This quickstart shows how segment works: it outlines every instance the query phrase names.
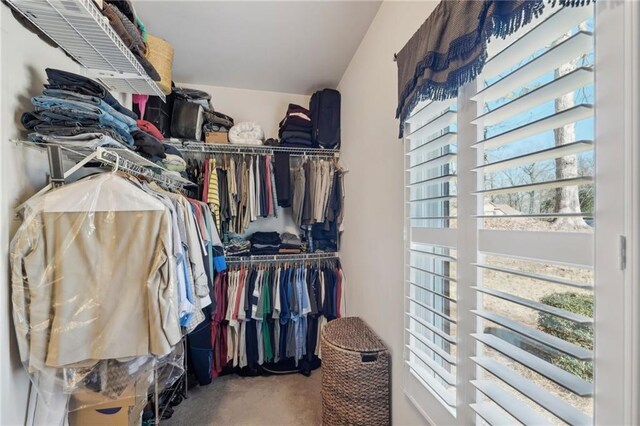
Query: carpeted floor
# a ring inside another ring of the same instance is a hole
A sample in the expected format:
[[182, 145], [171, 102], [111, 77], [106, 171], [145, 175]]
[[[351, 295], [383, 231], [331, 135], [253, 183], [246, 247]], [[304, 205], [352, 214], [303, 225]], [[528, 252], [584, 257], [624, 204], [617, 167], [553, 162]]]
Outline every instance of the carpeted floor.
[[199, 426], [230, 425], [245, 426], [255, 425], [266, 426], [279, 426], [292, 425], [301, 426], [321, 424], [322, 414], [322, 406], [320, 393], [321, 385], [321, 369], [312, 372], [310, 378], [299, 374], [276, 376], [248, 378], [230, 375], [215, 379], [213, 383], [207, 386], [193, 388], [189, 393], [189, 398], [176, 407], [172, 418], [160, 424], [169, 426]]

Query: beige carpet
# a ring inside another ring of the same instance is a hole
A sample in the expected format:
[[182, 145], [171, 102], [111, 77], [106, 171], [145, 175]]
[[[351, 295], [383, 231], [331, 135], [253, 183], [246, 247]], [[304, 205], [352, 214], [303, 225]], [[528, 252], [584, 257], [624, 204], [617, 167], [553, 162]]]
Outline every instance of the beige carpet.
[[176, 407], [172, 418], [160, 423], [167, 426], [190, 425], [196, 426], [215, 425], [261, 426], [308, 425], [320, 425], [322, 417], [322, 406], [320, 394], [321, 384], [321, 369], [312, 372], [310, 378], [299, 374], [277, 376], [248, 378], [231, 375], [214, 379], [213, 383], [207, 386], [193, 388], [189, 393], [189, 398]]

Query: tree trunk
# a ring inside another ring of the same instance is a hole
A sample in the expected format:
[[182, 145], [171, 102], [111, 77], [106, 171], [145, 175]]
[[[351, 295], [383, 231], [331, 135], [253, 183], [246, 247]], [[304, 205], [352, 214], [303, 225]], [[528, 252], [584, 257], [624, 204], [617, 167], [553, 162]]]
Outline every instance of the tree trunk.
[[[580, 213], [579, 190], [578, 186], [570, 186], [556, 189], [555, 205], [557, 213]], [[562, 179], [573, 178], [578, 177], [578, 161], [576, 155], [568, 155], [555, 160], [556, 166], [556, 179]], [[576, 141], [576, 128], [575, 123], [571, 123], [560, 128], [554, 130], [555, 145], [558, 146], [570, 143]], [[555, 111], [558, 112], [575, 106], [574, 92], [563, 95], [555, 100]], [[582, 217], [557, 217], [555, 223], [562, 227], [586, 227], [587, 225]], [[554, 73], [555, 78], [558, 78], [573, 71], [577, 68], [577, 60], [560, 66]], [[569, 37], [570, 34], [566, 34], [559, 42]]]

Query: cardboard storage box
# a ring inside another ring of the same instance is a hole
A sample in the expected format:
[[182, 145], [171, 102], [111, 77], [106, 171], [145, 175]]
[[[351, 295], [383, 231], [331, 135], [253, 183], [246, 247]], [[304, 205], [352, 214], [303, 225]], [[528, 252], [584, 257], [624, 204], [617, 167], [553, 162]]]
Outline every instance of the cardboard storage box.
[[205, 134], [205, 142], [208, 143], [218, 144], [221, 143], [228, 143], [228, 133], [226, 132], [208, 132], [206, 133]]
[[68, 420], [69, 426], [124, 426], [139, 425], [142, 412], [147, 401], [148, 377], [145, 377], [128, 386], [116, 400], [111, 399], [99, 393], [90, 391], [79, 391], [72, 394], [70, 399], [69, 406]]
[[127, 426], [130, 424], [129, 417], [135, 415], [134, 410], [136, 402], [135, 396], [129, 397], [99, 404], [69, 412], [68, 417], [69, 426], [83, 426], [87, 425], [98, 426]]

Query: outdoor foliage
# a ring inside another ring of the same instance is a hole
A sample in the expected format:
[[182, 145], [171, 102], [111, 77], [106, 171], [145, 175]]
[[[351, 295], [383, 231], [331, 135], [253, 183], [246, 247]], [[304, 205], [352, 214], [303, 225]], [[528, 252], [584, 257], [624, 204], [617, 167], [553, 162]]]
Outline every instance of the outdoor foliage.
[[[588, 349], [593, 349], [593, 327], [589, 325], [581, 325], [540, 311], [538, 319], [538, 326], [546, 333]], [[593, 318], [593, 295], [569, 292], [564, 293], [554, 293], [541, 298], [542, 303], [574, 313]], [[590, 382], [593, 380], [593, 363], [588, 361], [581, 361], [566, 355], [554, 355], [550, 360], [553, 364]]]

